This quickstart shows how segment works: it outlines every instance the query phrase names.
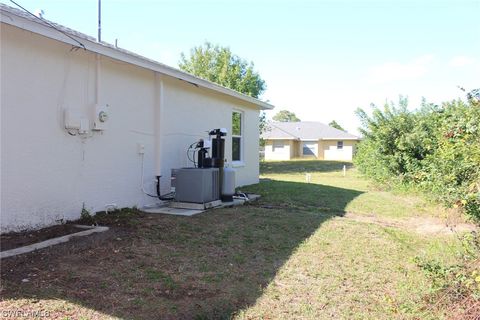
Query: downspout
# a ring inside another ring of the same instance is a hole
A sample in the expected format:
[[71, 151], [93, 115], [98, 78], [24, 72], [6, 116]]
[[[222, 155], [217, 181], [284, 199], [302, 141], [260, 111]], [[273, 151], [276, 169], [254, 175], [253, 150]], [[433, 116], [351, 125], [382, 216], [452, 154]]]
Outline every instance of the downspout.
[[157, 182], [157, 195], [160, 199], [161, 195], [160, 185], [161, 171], [162, 142], [162, 111], [164, 102], [163, 96], [164, 98], [163, 81], [159, 73], [155, 72], [154, 77], [155, 75], [155, 98], [154, 105], [155, 103], [154, 118], [154, 132], [155, 134], [154, 139], [155, 161], [155, 174]]

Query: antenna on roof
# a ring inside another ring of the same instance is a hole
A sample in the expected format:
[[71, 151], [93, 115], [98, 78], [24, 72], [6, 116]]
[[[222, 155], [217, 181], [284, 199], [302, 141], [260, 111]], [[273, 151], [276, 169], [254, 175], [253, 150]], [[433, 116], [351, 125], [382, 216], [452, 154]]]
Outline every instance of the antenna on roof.
[[98, 0], [98, 34], [97, 41], [100, 42], [101, 42], [101, 0]]

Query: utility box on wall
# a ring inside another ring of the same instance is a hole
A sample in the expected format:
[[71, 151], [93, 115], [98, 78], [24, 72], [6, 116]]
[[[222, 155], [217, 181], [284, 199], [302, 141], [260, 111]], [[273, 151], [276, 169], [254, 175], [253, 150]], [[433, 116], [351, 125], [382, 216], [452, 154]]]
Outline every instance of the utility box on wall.
[[207, 203], [220, 199], [219, 188], [219, 168], [182, 168], [175, 170], [175, 201], [179, 202], [200, 203]]
[[93, 130], [105, 130], [107, 127], [107, 122], [109, 118], [109, 105], [96, 105], [94, 113]]
[[79, 111], [78, 110], [64, 109], [64, 125], [65, 129], [70, 130], [77, 130], [79, 134], [84, 134], [89, 132], [90, 128], [90, 124], [89, 119], [85, 116]]

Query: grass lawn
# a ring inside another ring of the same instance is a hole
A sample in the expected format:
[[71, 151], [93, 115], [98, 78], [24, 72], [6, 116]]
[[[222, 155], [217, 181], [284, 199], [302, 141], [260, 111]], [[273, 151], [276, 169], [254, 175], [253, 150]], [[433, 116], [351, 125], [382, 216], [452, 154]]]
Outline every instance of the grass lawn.
[[[417, 256], [454, 262], [458, 241], [455, 235], [445, 233], [420, 232], [413, 227], [412, 221], [437, 221], [443, 210], [419, 198], [378, 190], [356, 174], [349, 164], [346, 177], [341, 176], [342, 163], [321, 161], [292, 161], [288, 162], [266, 162], [261, 164], [262, 180], [260, 184], [246, 187], [241, 191], [260, 193], [262, 197], [259, 201], [242, 207], [212, 210], [193, 217], [147, 214], [127, 209], [112, 215], [99, 215], [96, 219], [100, 224], [112, 226], [108, 232], [33, 253], [1, 261], [0, 310], [45, 310], [53, 319], [104, 319], [115, 318], [138, 319], [210, 319], [214, 318], [311, 319], [440, 319], [444, 317], [442, 310], [432, 307], [426, 298], [431, 284], [412, 260]], [[305, 183], [305, 173], [311, 173], [311, 183]]]

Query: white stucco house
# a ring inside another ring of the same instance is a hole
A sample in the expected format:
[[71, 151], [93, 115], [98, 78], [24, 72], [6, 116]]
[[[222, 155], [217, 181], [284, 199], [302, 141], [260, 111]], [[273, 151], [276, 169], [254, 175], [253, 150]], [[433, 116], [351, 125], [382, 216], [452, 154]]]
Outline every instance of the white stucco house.
[[359, 142], [360, 138], [344, 131], [333, 128], [325, 124], [318, 122], [269, 122], [266, 131], [261, 135], [265, 142], [265, 160], [288, 160], [296, 158], [312, 158], [324, 160], [351, 161], [352, 160], [356, 145]]
[[[228, 128], [225, 146], [225, 158], [237, 171], [237, 185], [257, 184], [259, 172], [259, 110], [272, 109], [272, 105], [196, 77], [173, 68], [108, 44], [60, 25], [50, 24], [25, 12], [0, 4], [1, 24], [1, 193], [0, 232], [42, 227], [78, 218], [83, 206], [91, 212], [103, 211], [110, 206], [122, 207], [143, 206], [157, 201], [144, 193], [155, 194], [155, 177], [161, 175], [161, 193], [170, 192], [170, 169], [192, 166], [186, 155], [187, 147], [200, 138], [207, 138], [206, 131], [216, 128]], [[232, 138], [232, 118], [241, 120], [241, 128]]]

